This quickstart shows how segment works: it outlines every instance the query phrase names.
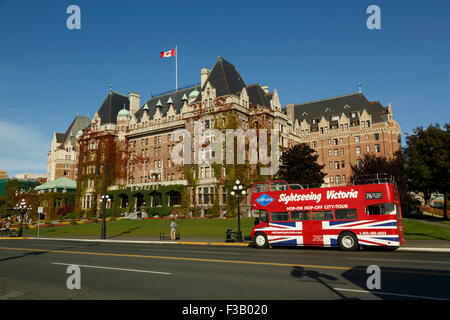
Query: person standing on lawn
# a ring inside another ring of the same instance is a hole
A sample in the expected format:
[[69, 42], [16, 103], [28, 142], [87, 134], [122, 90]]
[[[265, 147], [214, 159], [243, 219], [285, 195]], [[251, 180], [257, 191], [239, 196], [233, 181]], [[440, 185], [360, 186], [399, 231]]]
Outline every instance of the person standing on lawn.
[[170, 236], [171, 234], [171, 239], [175, 241], [176, 239], [176, 231], [177, 225], [174, 218], [172, 218], [172, 221], [170, 227], [171, 227]]

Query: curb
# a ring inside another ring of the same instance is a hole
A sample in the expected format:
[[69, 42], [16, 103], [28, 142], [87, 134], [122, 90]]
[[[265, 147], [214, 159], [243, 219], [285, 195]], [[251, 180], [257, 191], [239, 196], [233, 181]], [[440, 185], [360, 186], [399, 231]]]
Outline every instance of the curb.
[[23, 239], [34, 239], [30, 237], [0, 237], [0, 240], [5, 240], [5, 239], [10, 240], [14, 240], [18, 239], [16, 240]]
[[178, 244], [183, 245], [209, 245], [232, 246], [237, 246], [246, 247], [250, 245], [250, 243], [242, 243], [210, 242], [201, 242], [179, 241], [161, 241], [155, 240], [157, 241], [147, 240], [113, 240], [105, 239], [107, 240], [99, 239], [80, 239], [58, 238], [41, 238], [43, 237], [38, 238], [34, 237], [30, 238], [17, 238], [10, 238], [13, 239], [20, 239], [43, 240], [67, 241], [91, 242], [117, 243], [124, 243], [147, 244], [170, 244], [174, 245]]
[[450, 248], [432, 248], [408, 247], [401, 247], [396, 250], [397, 251], [412, 251], [431, 252], [435, 252], [446, 253], [450, 253]]
[[[100, 239], [90, 239], [56, 238], [18, 237], [0, 237], [0, 240], [4, 239], [13, 240], [18, 240], [22, 239], [31, 240], [44, 240], [67, 241], [90, 242], [119, 243], [149, 244], [161, 244], [184, 245], [199, 245], [222, 246], [226, 246], [247, 247], [252, 244], [248, 242], [241, 243], [223, 242], [208, 242], [180, 241], [165, 241], [139, 240], [112, 240], [108, 239], [104, 240]], [[450, 253], [450, 248], [433, 248], [411, 247], [401, 247], [394, 251], [424, 252]]]

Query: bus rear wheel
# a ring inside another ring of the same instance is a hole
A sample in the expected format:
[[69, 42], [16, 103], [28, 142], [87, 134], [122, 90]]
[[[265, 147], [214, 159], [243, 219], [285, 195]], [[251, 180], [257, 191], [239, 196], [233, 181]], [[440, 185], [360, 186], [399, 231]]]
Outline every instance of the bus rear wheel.
[[356, 236], [351, 232], [346, 231], [341, 233], [338, 238], [338, 243], [341, 250], [346, 251], [354, 251], [358, 250], [359, 246], [358, 240]]
[[268, 248], [269, 244], [268, 243], [267, 237], [264, 233], [260, 232], [259, 232], [255, 234], [253, 240], [254, 247], [259, 249], [262, 248]]

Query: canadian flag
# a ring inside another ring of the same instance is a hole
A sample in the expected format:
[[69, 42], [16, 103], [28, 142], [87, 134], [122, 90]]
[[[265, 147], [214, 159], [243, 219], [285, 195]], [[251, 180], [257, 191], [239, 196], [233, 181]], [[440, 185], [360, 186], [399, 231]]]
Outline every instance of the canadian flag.
[[162, 51], [160, 54], [160, 58], [169, 57], [175, 56], [175, 51], [177, 50], [173, 49], [172, 50], [164, 52]]

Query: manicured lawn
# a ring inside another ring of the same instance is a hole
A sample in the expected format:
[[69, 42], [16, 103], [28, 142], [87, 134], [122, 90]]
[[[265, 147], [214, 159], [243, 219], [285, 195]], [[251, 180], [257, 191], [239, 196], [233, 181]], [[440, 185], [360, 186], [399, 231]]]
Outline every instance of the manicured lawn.
[[[164, 232], [165, 236], [170, 234], [170, 219], [147, 219], [145, 220], [124, 220], [107, 222], [106, 227], [107, 233], [107, 237], [128, 236], [144, 237], [146, 236], [159, 238], [160, 233]], [[209, 237], [214, 238], [216, 237], [225, 239], [227, 229], [233, 229], [237, 232], [237, 219], [176, 219], [177, 226], [177, 230], [181, 235], [182, 238], [189, 237]], [[40, 229], [40, 237], [51, 236], [79, 236], [83, 235], [92, 236], [100, 236], [102, 222], [90, 223], [79, 225], [73, 225], [45, 228]], [[241, 229], [244, 237], [249, 236], [253, 225], [254, 218], [241, 218]], [[37, 236], [37, 230], [25, 230], [23, 236]]]
[[[158, 237], [163, 231], [165, 235], [169, 235], [171, 219], [150, 219], [148, 220], [124, 220], [107, 222], [107, 238], [122, 236], [149, 237]], [[178, 231], [184, 240], [186, 237], [197, 238], [221, 238], [225, 239], [225, 233], [227, 229], [232, 229], [237, 230], [237, 219], [177, 219]], [[430, 225], [414, 219], [403, 219], [405, 235], [406, 239], [423, 239], [450, 240], [450, 227]], [[40, 237], [53, 236], [100, 236], [101, 228], [101, 222], [78, 225], [74, 225], [45, 228], [40, 229]], [[249, 237], [253, 224], [253, 218], [241, 218], [241, 229], [244, 237]], [[37, 230], [24, 230], [24, 236], [37, 236]]]
[[450, 227], [432, 225], [423, 223], [419, 220], [411, 219], [403, 219], [404, 229], [406, 239], [413, 239], [436, 240], [450, 240]]

